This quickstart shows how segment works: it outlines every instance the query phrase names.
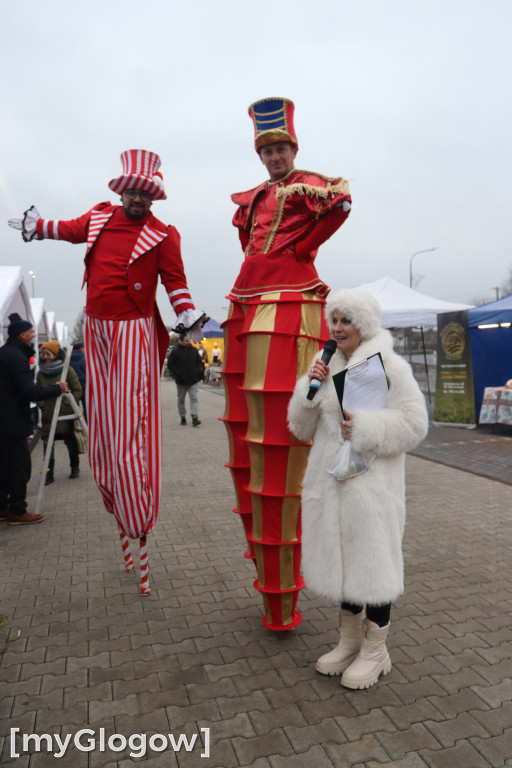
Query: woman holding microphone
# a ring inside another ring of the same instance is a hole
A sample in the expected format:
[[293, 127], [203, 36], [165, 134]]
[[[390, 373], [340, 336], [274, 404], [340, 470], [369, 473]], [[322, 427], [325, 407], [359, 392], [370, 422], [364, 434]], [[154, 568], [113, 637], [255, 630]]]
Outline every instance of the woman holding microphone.
[[[366, 688], [376, 683], [380, 675], [389, 673], [392, 665], [386, 646], [390, 622], [391, 604], [404, 590], [402, 544], [405, 521], [405, 453], [413, 449], [428, 433], [428, 419], [424, 399], [408, 364], [394, 352], [391, 333], [381, 328], [381, 305], [369, 294], [359, 290], [342, 290], [327, 300], [326, 315], [336, 350], [328, 366], [322, 362], [320, 352], [314, 359], [308, 373], [299, 379], [289, 405], [288, 415], [290, 430], [301, 440], [313, 440], [303, 483], [302, 510], [302, 568], [306, 584], [311, 590], [340, 605], [340, 643], [317, 661], [316, 670], [323, 674], [342, 675], [341, 684], [352, 689]], [[332, 376], [378, 353], [381, 358], [387, 380], [384, 408], [342, 413]], [[350, 440], [354, 451], [373, 457], [367, 469], [360, 474], [340, 480], [328, 471], [338, 455], [343, 442]], [[306, 398], [313, 378], [323, 382], [313, 399]]]

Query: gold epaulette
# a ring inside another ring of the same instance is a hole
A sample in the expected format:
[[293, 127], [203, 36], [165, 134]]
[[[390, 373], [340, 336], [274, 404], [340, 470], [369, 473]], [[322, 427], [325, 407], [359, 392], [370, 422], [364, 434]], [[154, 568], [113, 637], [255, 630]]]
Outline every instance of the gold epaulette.
[[325, 199], [339, 194], [350, 195], [349, 181], [342, 178], [329, 178], [316, 173], [311, 173], [304, 171], [296, 171], [299, 173], [307, 174], [324, 180], [327, 182], [326, 186], [318, 186], [310, 184], [304, 182], [294, 183], [285, 186], [281, 186], [276, 189], [276, 199], [285, 199], [294, 194], [307, 195], [310, 197], [315, 197]]

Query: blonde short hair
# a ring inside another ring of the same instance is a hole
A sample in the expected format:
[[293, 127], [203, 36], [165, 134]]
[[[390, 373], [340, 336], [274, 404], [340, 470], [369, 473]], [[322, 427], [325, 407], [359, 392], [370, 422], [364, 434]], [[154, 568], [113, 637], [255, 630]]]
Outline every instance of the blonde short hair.
[[382, 310], [378, 301], [370, 294], [364, 291], [356, 289], [344, 289], [330, 296], [327, 301], [325, 311], [327, 322], [331, 325], [333, 321], [333, 313], [337, 311], [351, 320], [359, 332], [362, 341], [374, 337], [381, 326]]

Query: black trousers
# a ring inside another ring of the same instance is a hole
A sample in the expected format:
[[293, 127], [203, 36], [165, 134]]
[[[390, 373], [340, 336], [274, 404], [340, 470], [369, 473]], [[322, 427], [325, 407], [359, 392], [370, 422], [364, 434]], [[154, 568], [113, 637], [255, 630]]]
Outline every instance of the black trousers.
[[0, 436], [0, 508], [7, 509], [16, 514], [22, 514], [26, 512], [27, 506], [26, 500], [27, 486], [31, 476], [31, 458], [26, 438], [16, 438]]
[[[74, 434], [74, 433], [71, 428], [68, 433], [59, 436], [54, 439], [59, 440], [63, 440], [68, 450], [70, 465], [71, 469], [75, 468], [79, 466], [79, 457], [78, 448]], [[55, 461], [54, 456], [54, 452], [55, 442], [52, 447], [52, 451], [50, 457], [49, 468], [52, 473], [53, 471]], [[44, 440], [44, 451], [46, 454], [47, 444], [47, 440]]]
[[[390, 620], [390, 616], [391, 604], [385, 604], [376, 606], [368, 605], [366, 607], [366, 615], [367, 619], [375, 623], [380, 627], [387, 626]], [[351, 611], [354, 614], [358, 614], [363, 610], [363, 606], [342, 602], [341, 605], [342, 609]]]

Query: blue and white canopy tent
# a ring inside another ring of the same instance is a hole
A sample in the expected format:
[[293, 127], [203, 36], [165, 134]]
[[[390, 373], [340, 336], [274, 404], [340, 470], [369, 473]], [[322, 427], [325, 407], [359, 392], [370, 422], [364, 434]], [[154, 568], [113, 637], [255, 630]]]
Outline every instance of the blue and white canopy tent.
[[485, 387], [502, 387], [512, 376], [512, 294], [499, 300], [471, 309], [468, 313], [473, 370], [476, 414], [479, 415]]
[[202, 331], [205, 338], [223, 338], [223, 332], [221, 326], [217, 321], [212, 318], [210, 318], [207, 322], [202, 328]]

